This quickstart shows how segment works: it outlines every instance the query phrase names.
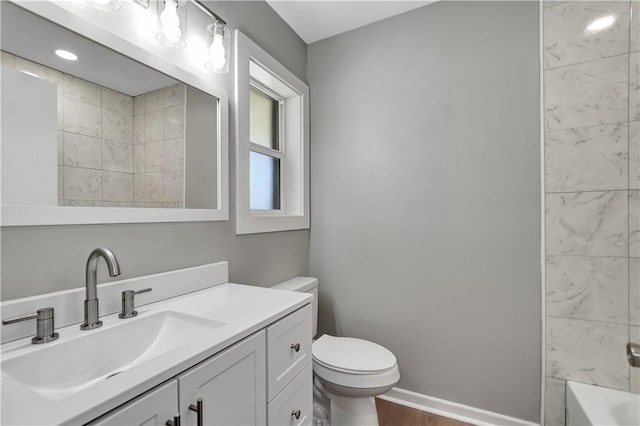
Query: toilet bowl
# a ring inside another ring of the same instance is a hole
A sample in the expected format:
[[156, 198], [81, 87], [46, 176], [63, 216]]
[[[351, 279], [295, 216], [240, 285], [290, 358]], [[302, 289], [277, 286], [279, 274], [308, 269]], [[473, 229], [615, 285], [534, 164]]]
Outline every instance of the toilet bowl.
[[[312, 349], [314, 380], [314, 425], [319, 426], [327, 426], [329, 422], [324, 418], [328, 410], [331, 424], [335, 426], [378, 426], [378, 421], [374, 397], [390, 390], [399, 381], [399, 371], [395, 357], [392, 352], [380, 345], [366, 340], [348, 337], [337, 337], [324, 334], [313, 342]], [[313, 335], [317, 333], [317, 279], [308, 277], [297, 277], [272, 287], [282, 290], [305, 292], [314, 294], [313, 309]]]
[[313, 361], [313, 371], [317, 378], [316, 384], [330, 401], [329, 406], [331, 424], [335, 426], [344, 425], [377, 425], [378, 421], [374, 397], [390, 390], [399, 381], [399, 372], [395, 356], [387, 349], [370, 341], [354, 338], [323, 335], [312, 345]]

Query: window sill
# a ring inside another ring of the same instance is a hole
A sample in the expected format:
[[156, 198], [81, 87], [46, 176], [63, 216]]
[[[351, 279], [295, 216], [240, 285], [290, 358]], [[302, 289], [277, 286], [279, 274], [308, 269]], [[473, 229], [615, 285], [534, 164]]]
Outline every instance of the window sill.
[[294, 230], [309, 229], [310, 225], [308, 216], [277, 214], [279, 215], [255, 215], [249, 214], [242, 222], [237, 224], [237, 234], [240, 235], [258, 233], [276, 232]]

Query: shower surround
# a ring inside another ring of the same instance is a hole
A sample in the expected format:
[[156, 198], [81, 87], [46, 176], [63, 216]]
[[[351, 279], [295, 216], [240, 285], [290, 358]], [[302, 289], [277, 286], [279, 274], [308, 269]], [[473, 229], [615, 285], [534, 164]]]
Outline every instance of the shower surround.
[[543, 3], [543, 23], [545, 195], [546, 209], [546, 297], [545, 426], [565, 425], [565, 384], [569, 380], [639, 393], [640, 389], [640, 369], [630, 369], [626, 359], [625, 346], [628, 341], [640, 341], [640, 57], [640, 2], [610, 2], [575, 1]]

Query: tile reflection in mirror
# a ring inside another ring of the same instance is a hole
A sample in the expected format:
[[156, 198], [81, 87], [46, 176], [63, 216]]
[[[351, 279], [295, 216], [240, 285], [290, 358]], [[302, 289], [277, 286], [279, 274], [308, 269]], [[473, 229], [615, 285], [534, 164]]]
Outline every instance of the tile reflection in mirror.
[[[60, 206], [187, 208], [217, 209], [218, 115], [218, 99], [126, 57], [14, 5], [2, 3], [2, 67], [26, 73], [34, 80], [47, 82], [56, 88], [58, 106], [49, 113], [57, 118], [57, 131], [51, 138], [57, 142], [57, 158], [51, 158], [51, 163], [60, 165], [57, 199]], [[66, 40], [80, 58], [72, 64], [49, 58], [45, 51], [57, 40]], [[34, 43], [34, 37], [25, 37], [21, 27], [37, 28], [38, 47]], [[187, 114], [198, 118], [198, 122], [187, 123]], [[186, 166], [198, 169], [186, 171]], [[189, 154], [198, 158], [190, 160]]]

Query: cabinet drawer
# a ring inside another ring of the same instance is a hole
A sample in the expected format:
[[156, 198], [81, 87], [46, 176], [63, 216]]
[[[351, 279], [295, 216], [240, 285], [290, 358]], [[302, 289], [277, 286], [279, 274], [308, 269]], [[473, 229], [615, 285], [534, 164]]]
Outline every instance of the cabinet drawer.
[[306, 367], [311, 364], [312, 356], [311, 346], [312, 342], [312, 329], [311, 306], [307, 305], [273, 324], [267, 328], [267, 352], [268, 368], [267, 389], [268, 401], [271, 401], [281, 391]]
[[[308, 365], [272, 402], [268, 404], [268, 422], [269, 426], [280, 426], [284, 425], [291, 426], [311, 425], [313, 420], [313, 409], [312, 366]], [[294, 415], [300, 412], [298, 418]]]
[[171, 381], [132, 400], [124, 405], [88, 424], [87, 426], [116, 426], [125, 425], [164, 426], [167, 420], [172, 420], [174, 415], [178, 412], [178, 387], [176, 379]]

